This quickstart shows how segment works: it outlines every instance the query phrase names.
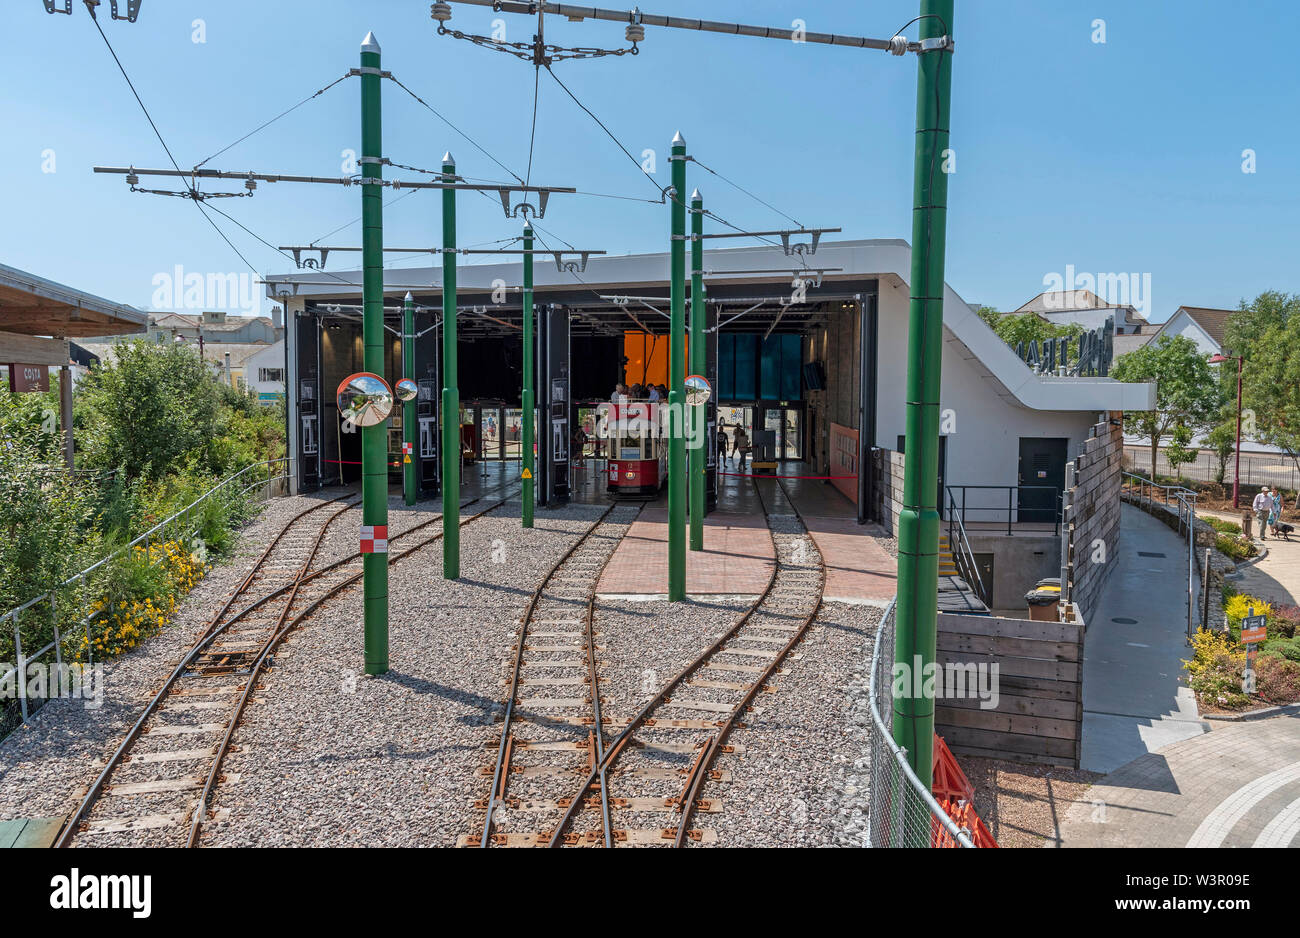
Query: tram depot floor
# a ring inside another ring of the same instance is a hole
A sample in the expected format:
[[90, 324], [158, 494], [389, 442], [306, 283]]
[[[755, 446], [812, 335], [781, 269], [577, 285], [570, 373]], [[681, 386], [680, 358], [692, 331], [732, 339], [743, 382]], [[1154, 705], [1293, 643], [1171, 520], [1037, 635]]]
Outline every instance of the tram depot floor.
[[[760, 593], [767, 582], [774, 554], [763, 515], [763, 503], [772, 511], [780, 485], [803, 519], [827, 564], [826, 600], [884, 608], [896, 591], [897, 562], [879, 543], [887, 535], [879, 525], [858, 525], [853, 503], [826, 481], [804, 477], [817, 474], [803, 462], [782, 462], [778, 471], [779, 478], [742, 475], [734, 464], [728, 464], [720, 481], [718, 507], [704, 518], [704, 551], [687, 553], [687, 595], [751, 597]], [[602, 598], [661, 599], [667, 596], [667, 565], [668, 512], [666, 487], [654, 500], [648, 501], [606, 568], [596, 590]], [[574, 466], [571, 501], [582, 504], [608, 504], [603, 473], [604, 460], [590, 459]], [[493, 490], [518, 471], [517, 463], [486, 462], [465, 467], [462, 474], [462, 497]]]

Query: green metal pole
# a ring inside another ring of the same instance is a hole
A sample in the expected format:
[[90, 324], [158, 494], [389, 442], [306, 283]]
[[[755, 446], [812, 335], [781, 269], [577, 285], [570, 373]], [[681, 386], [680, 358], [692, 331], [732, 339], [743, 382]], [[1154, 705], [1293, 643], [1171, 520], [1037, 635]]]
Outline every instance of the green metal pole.
[[[706, 370], [704, 324], [706, 312], [703, 277], [703, 199], [697, 188], [691, 196], [692, 266], [689, 355], [691, 375], [703, 375]], [[703, 521], [705, 513], [705, 478], [706, 466], [705, 433], [706, 405], [690, 408], [689, 420], [693, 431], [692, 442], [689, 453], [690, 463], [689, 499], [690, 507], [689, 548], [693, 551], [703, 551]]]
[[[442, 394], [443, 522], [443, 573], [445, 579], [457, 579], [459, 575], [459, 509], [460, 487], [460, 415], [458, 381], [456, 246], [456, 189], [443, 189], [443, 365], [444, 385]], [[455, 175], [455, 161], [449, 152], [444, 155], [442, 170], [445, 182]]]
[[[362, 184], [363, 212], [363, 337], [365, 370], [382, 376], [385, 372], [385, 333], [383, 319], [383, 188], [376, 183]], [[363, 555], [364, 670], [370, 676], [388, 671], [388, 555], [369, 552]], [[381, 63], [381, 49], [372, 32], [367, 34], [361, 46], [362, 142], [362, 176], [365, 181], [382, 179], [381, 79], [378, 73]], [[362, 428], [362, 522], [363, 526], [387, 526], [388, 504], [387, 424]]]
[[[948, 148], [952, 53], [942, 48], [919, 53], [908, 359], [906, 386], [906, 459], [903, 508], [899, 523], [898, 599], [894, 662], [910, 677], [901, 696], [894, 697], [893, 737], [907, 751], [910, 764], [920, 780], [929, 787], [933, 769], [934, 700], [932, 685], [927, 693], [925, 678], [936, 657], [939, 515], [937, 499], [946, 210], [948, 178], [943, 169], [943, 151]], [[954, 0], [921, 0], [920, 39], [952, 36]]]
[[684, 401], [685, 363], [684, 345], [685, 333], [685, 253], [686, 217], [685, 195], [686, 177], [686, 143], [679, 132], [672, 141], [671, 262], [670, 296], [671, 300], [669, 392], [670, 422], [674, 413], [679, 419], [676, 427], [670, 426], [668, 480], [669, 484], [668, 589], [670, 602], [685, 599], [686, 533], [686, 478]]
[[523, 328], [523, 383], [521, 405], [523, 413], [522, 440], [522, 527], [528, 529], [534, 526], [534, 478], [536, 470], [534, 452], [535, 420], [534, 331], [533, 282], [533, 227], [526, 222], [523, 233], [524, 254], [523, 263], [523, 293], [522, 306]]
[[[414, 452], [417, 440], [416, 425], [416, 412], [417, 404], [414, 400], [403, 404], [403, 441], [410, 452], [403, 455], [403, 477], [404, 499], [406, 505], [413, 506], [417, 500], [417, 484]], [[402, 347], [403, 353], [403, 377], [414, 380], [415, 347], [414, 306], [413, 295], [408, 292], [404, 298]]]

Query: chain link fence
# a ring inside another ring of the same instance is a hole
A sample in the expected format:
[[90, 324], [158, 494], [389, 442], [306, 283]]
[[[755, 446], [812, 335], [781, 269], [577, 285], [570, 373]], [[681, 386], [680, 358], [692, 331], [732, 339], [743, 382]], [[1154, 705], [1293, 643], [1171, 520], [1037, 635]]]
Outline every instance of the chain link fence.
[[871, 665], [869, 688], [871, 723], [869, 742], [870, 780], [868, 829], [870, 846], [895, 848], [974, 847], [971, 837], [951, 819], [911, 769], [906, 754], [893, 740], [891, 729], [893, 711], [892, 676], [896, 604], [891, 603], [877, 632]]

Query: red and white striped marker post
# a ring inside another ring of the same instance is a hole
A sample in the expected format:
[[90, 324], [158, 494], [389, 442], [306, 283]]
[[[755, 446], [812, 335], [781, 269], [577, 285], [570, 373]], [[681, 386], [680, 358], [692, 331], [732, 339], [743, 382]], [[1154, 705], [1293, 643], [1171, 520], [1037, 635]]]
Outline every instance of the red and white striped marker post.
[[362, 525], [360, 531], [360, 554], [386, 554], [388, 550], [388, 525], [378, 525], [372, 526]]

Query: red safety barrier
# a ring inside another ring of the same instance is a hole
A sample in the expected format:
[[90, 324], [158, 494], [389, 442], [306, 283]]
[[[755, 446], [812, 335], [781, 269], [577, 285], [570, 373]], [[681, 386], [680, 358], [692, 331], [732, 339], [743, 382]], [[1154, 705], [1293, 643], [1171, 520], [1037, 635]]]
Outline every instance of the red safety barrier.
[[[974, 787], [961, 769], [955, 757], [942, 738], [936, 734], [934, 738], [932, 786], [932, 794], [949, 816], [960, 827], [968, 831], [975, 845], [982, 848], [995, 848], [999, 846], [991, 833], [976, 812], [974, 806]], [[957, 847], [956, 840], [936, 821], [932, 821], [931, 847]]]
[[749, 478], [771, 478], [794, 479], [817, 480], [856, 480], [859, 476], [823, 476], [801, 475], [782, 475], [762, 473], [757, 474], [753, 473], [741, 473], [719, 472], [718, 474], [722, 476]]

